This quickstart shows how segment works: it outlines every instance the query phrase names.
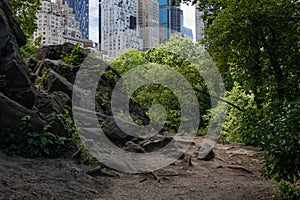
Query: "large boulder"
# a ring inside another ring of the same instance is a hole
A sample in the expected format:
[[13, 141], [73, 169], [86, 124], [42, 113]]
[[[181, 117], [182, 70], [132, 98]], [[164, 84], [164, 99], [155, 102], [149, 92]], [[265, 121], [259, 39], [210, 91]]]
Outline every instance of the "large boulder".
[[67, 81], [68, 80], [54, 71], [49, 69], [47, 77], [44, 84], [44, 89], [50, 93], [57, 91], [61, 91], [65, 93], [70, 97], [68, 98], [72, 98], [72, 95], [73, 85]]
[[[75, 46], [74, 44], [69, 43], [65, 43], [61, 45], [52, 45], [41, 47], [41, 48], [37, 50], [37, 59], [40, 60], [48, 59], [53, 60], [60, 60], [64, 56], [71, 53]], [[85, 57], [90, 53], [86, 50], [83, 50], [81, 55], [79, 56]]]
[[42, 120], [38, 114], [26, 108], [15, 101], [12, 100], [0, 92], [0, 120], [1, 130], [4, 131], [9, 129], [17, 131], [21, 130], [20, 129], [21, 119], [25, 116], [30, 116], [31, 119], [30, 128], [33, 131], [38, 131], [43, 130], [43, 128], [46, 123], [44, 120]]
[[[6, 21], [8, 22], [12, 35], [17, 36], [16, 39], [15, 37], [17, 43], [19, 47], [24, 46], [26, 43], [26, 37], [22, 30], [21, 30], [19, 25], [14, 19], [12, 16], [11, 8], [8, 2], [8, 0], [2, 0], [0, 3], [0, 7], [3, 13], [6, 17]], [[1, 28], [0, 30], [2, 30]]]
[[[68, 95], [62, 92], [51, 91], [51, 95], [41, 91], [37, 91], [33, 84], [32, 76], [28, 67], [29, 65], [32, 72], [38, 65], [43, 63], [34, 58], [27, 59], [26, 64], [23, 62], [19, 48], [26, 43], [26, 38], [19, 26], [13, 18], [9, 4], [7, 0], [0, 1], [0, 76], [1, 80], [0, 91], [0, 122], [1, 130], [13, 129], [18, 132], [20, 128], [19, 124], [24, 116], [31, 116], [31, 130], [38, 132], [42, 132], [45, 126], [50, 126], [49, 131], [55, 134], [63, 135], [65, 132], [64, 128], [58, 116], [63, 114], [66, 105], [71, 107], [71, 102], [70, 98], [71, 92], [67, 91]], [[67, 51], [69, 45], [63, 45], [62, 50]], [[36, 112], [32, 111], [37, 108]]]
[[62, 121], [61, 117], [65, 114], [65, 109], [71, 107], [71, 101], [68, 95], [62, 92], [54, 92], [50, 94], [45, 93], [41, 93], [36, 97], [35, 101], [35, 105], [40, 115], [46, 122], [49, 128], [47, 129], [48, 131], [56, 134], [61, 136], [65, 136], [66, 132], [66, 128]]
[[16, 22], [12, 17], [12, 13], [7, 0], [0, 1], [0, 75], [6, 79], [6, 84], [4, 88], [0, 88], [0, 91], [10, 98], [27, 108], [32, 108], [36, 92], [34, 88], [31, 84], [30, 74], [28, 69], [23, 62], [18, 48], [26, 43], [26, 38], [24, 34], [21, 30]]

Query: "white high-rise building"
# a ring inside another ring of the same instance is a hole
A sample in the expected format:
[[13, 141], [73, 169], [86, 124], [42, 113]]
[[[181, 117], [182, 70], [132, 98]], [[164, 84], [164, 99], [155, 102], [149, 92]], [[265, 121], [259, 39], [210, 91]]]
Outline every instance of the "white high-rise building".
[[100, 37], [100, 50], [105, 53], [111, 58], [115, 58], [122, 52], [128, 49], [132, 48], [139, 49], [143, 49], [143, 42], [140, 36], [140, 29], [137, 23], [137, 4], [136, 0], [100, 0]]
[[138, 4], [137, 9], [138, 16], [137, 18], [138, 24], [140, 27], [141, 33], [141, 37], [143, 41], [143, 46], [144, 50], [146, 50], [155, 47], [158, 43], [159, 45], [159, 25], [160, 27], [159, 20], [159, 7], [158, 0], [137, 0]]
[[196, 32], [195, 34], [196, 42], [199, 42], [204, 36], [203, 29], [204, 25], [203, 21], [201, 17], [204, 14], [198, 10], [197, 6], [196, 5], [195, 14], [195, 20]]
[[84, 39], [82, 38], [82, 34], [80, 30], [80, 22], [75, 20], [75, 16], [72, 9], [65, 3], [61, 0], [57, 0], [56, 2], [51, 2], [51, 0], [42, 0], [41, 10], [37, 14], [37, 29], [34, 33], [33, 38], [34, 41], [39, 35], [43, 35], [41, 45], [53, 45], [62, 44], [68, 42], [75, 44], [80, 43], [83, 48], [84, 45]]

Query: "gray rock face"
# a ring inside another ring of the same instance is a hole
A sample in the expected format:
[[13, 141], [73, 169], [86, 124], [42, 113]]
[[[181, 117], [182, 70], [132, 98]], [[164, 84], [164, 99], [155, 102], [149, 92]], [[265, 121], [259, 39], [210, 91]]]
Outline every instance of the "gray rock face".
[[150, 152], [161, 149], [162, 148], [174, 139], [170, 137], [164, 137], [158, 138], [160, 137], [156, 138], [154, 137], [149, 140], [144, 142], [143, 142], [141, 146], [142, 146], [144, 150], [145, 149], [146, 152]]
[[204, 139], [204, 140], [201, 144], [199, 150], [198, 148], [198, 153], [197, 151], [198, 157], [196, 157], [200, 160], [208, 161], [213, 159], [215, 156], [214, 151], [213, 153], [214, 142], [208, 139]]
[[46, 123], [45, 121], [41, 119], [39, 115], [28, 109], [18, 103], [7, 97], [2, 93], [0, 91], [0, 120], [1, 130], [4, 131], [4, 130], [18, 128], [22, 118], [25, 116], [30, 116], [31, 118], [31, 130], [35, 131], [39, 131], [43, 129], [43, 128]]
[[37, 65], [37, 59], [34, 57], [32, 56], [26, 59], [25, 60], [25, 65], [32, 71], [34, 71], [34, 69]]
[[40, 115], [46, 122], [46, 123], [49, 127], [47, 130], [58, 135], [63, 136], [66, 134], [66, 130], [61, 121], [59, 118], [59, 115], [64, 114], [65, 105], [70, 107], [71, 103], [71, 101], [67, 94], [66, 94], [62, 92], [53, 92], [55, 93], [48, 94], [44, 93], [44, 94], [40, 93], [36, 98], [35, 101], [35, 105]]
[[0, 91], [6, 95], [6, 96], [16, 101], [27, 108], [32, 108], [34, 101], [34, 97], [36, 92], [31, 83], [29, 70], [25, 65], [21, 58], [19, 51], [19, 47], [25, 44], [26, 40], [25, 36], [11, 15], [10, 9], [7, 0], [0, 2], [0, 75], [4, 75], [7, 79], [7, 83], [5, 88]]
[[[29, 115], [31, 118], [31, 130], [41, 132], [44, 126], [49, 125], [51, 126], [51, 131], [55, 134], [63, 134], [63, 130], [57, 119], [57, 115], [63, 113], [64, 104], [68, 104], [70, 107], [70, 98], [65, 94], [56, 94], [54, 93], [49, 95], [37, 90], [32, 83], [30, 71], [23, 61], [20, 54], [19, 47], [23, 46], [26, 42], [26, 38], [19, 26], [12, 17], [11, 10], [7, 0], [0, 1], [0, 74], [5, 84], [4, 86], [0, 87], [0, 124], [1, 130], [11, 129], [18, 132], [20, 128], [20, 124], [22, 117]], [[32, 70], [38, 62], [33, 57], [26, 62]], [[35, 107], [40, 111], [36, 113], [31, 110]]]
[[[49, 131], [60, 136], [65, 134], [65, 128], [58, 116], [63, 114], [66, 105], [72, 108], [71, 101], [74, 81], [80, 66], [73, 66], [62, 61], [62, 57], [72, 52], [74, 45], [67, 43], [60, 45], [44, 46], [37, 51], [36, 58], [32, 57], [28, 59], [24, 62], [20, 56], [19, 48], [26, 43], [26, 38], [19, 26], [12, 17], [9, 6], [8, 0], [2, 0], [0, 3], [0, 71], [1, 79], [5, 78], [7, 82], [3, 88], [0, 84], [0, 118], [0, 125], [3, 130], [10, 128], [14, 129], [18, 132], [21, 118], [29, 114], [33, 120], [32, 129], [38, 132], [42, 131], [44, 126], [50, 126]], [[115, 142], [122, 145], [129, 141], [133, 137], [126, 134], [117, 126], [112, 115], [110, 103], [110, 97], [114, 88], [114, 83], [107, 77], [103, 76], [98, 83], [97, 93], [100, 94], [100, 98], [96, 98], [96, 111], [99, 112], [98, 119], [99, 124], [103, 123], [106, 135]], [[144, 111], [138, 103], [130, 101], [130, 113], [133, 119], [142, 121], [144, 125], [148, 124], [149, 120]], [[89, 52], [84, 50], [79, 55], [82, 59], [86, 58]], [[123, 119], [124, 126], [134, 126], [136, 125]], [[115, 71], [108, 67], [106, 70], [110, 70], [116, 78], [121, 78]], [[121, 97], [118, 101], [119, 104], [127, 103]], [[48, 71], [47, 77], [41, 77], [47, 69]], [[37, 108], [37, 112], [32, 112], [33, 108]], [[95, 108], [90, 108], [91, 111]]]
[[[71, 52], [75, 45], [66, 44], [62, 45], [42, 47], [38, 52], [38, 63], [43, 63], [42, 67], [46, 67], [49, 69], [47, 77], [43, 84], [43, 88], [49, 93], [60, 91], [66, 93], [71, 99], [72, 97], [73, 84], [80, 66], [67, 66], [61, 59], [59, 55], [63, 55], [67, 52]], [[132, 136], [128, 135], [121, 130], [115, 122], [111, 110], [111, 96], [114, 89], [114, 84], [107, 76], [102, 76], [97, 85], [97, 93], [95, 97], [96, 101], [94, 107], [87, 109], [90, 111], [96, 110], [98, 118], [99, 124], [101, 124], [106, 136], [118, 145], [122, 145], [132, 138]], [[90, 76], [84, 77], [84, 71], [89, 69], [82, 69], [81, 76], [83, 76], [82, 83], [88, 87], [76, 88], [82, 92], [83, 94], [75, 97], [76, 101], [80, 101], [87, 105], [91, 100], [90, 96], [94, 93], [90, 89], [89, 84], [96, 84], [92, 81], [98, 78], [91, 78]], [[149, 124], [149, 119], [146, 115], [145, 112], [138, 103], [131, 101], [129, 107], [132, 118], [135, 120], [139, 119], [145, 124]], [[117, 72], [110, 68], [107, 64], [100, 60], [94, 59], [90, 65], [105, 65], [108, 72], [119, 79], [120, 77]], [[121, 121], [124, 126], [134, 126], [136, 125], [125, 120]], [[125, 93], [123, 99], [122, 95], [118, 100], [118, 104], [128, 103], [125, 100]], [[80, 113], [84, 116], [85, 116], [85, 113]], [[85, 58], [85, 51], [84, 53], [83, 52]]]
[[[26, 43], [26, 37], [23, 32], [20, 28], [16, 21], [13, 19], [11, 10], [10, 6], [8, 2], [8, 0], [2, 0], [0, 3], [0, 7], [2, 11], [1, 11], [6, 17], [7, 22], [10, 26], [9, 25], [12, 36], [13, 35], [18, 37], [15, 38], [17, 43], [19, 47], [24, 46]], [[0, 30], [2, 30], [1, 28]]]
[[65, 93], [70, 97], [68, 98], [72, 98], [72, 95], [73, 85], [66, 80], [68, 79], [66, 79], [54, 71], [53, 70], [49, 70], [48, 73], [48, 75], [44, 85], [44, 89], [48, 91], [50, 93], [57, 91], [60, 91]]

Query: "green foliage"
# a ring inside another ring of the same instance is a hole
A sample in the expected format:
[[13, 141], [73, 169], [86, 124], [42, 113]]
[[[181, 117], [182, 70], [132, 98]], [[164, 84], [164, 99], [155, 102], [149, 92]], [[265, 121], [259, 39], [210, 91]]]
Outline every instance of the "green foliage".
[[69, 66], [75, 65], [78, 66], [83, 62], [85, 58], [82, 54], [82, 50], [83, 51], [80, 45], [80, 43], [77, 43], [71, 52], [72, 53], [62, 56], [62, 60]]
[[81, 150], [82, 156], [86, 154], [86, 148], [82, 142], [80, 140], [79, 136], [78, 131], [74, 122], [71, 116], [71, 112], [69, 107], [67, 105], [64, 110], [65, 112], [62, 114], [60, 114], [57, 116], [65, 130], [66, 136], [71, 139], [71, 144], [75, 146]]
[[295, 187], [295, 185], [288, 183], [284, 181], [280, 181], [278, 185], [279, 192], [280, 191], [281, 191], [276, 197], [275, 195], [275, 199], [282, 200], [299, 200], [300, 198], [300, 189]]
[[[294, 199], [291, 187], [286, 186], [299, 180], [299, 170], [300, 141], [299, 124], [300, 70], [299, 66], [300, 60], [299, 44], [300, 40], [300, 3], [295, 0], [288, 1], [284, 0], [219, 0], [215, 1], [207, 0], [198, 1], [199, 7], [203, 14], [205, 36], [203, 41], [222, 74], [228, 90], [232, 90], [227, 98], [241, 107], [240, 111], [230, 107], [224, 129], [222, 139], [251, 143], [261, 146], [265, 152], [264, 166], [261, 174], [268, 178], [274, 178], [278, 183], [282, 184], [282, 180], [287, 181], [287, 185], [279, 185], [284, 199]], [[238, 87], [234, 85], [235, 81], [239, 83]]]
[[41, 76], [38, 77], [37, 80], [38, 83], [42, 83], [45, 84], [46, 79], [47, 79], [49, 67], [47, 64], [43, 64], [45, 65], [43, 66], [41, 72]]
[[262, 145], [265, 151], [265, 155], [264, 166], [262, 173], [265, 177], [269, 178], [273, 177], [277, 181], [284, 180], [289, 182], [293, 184], [300, 180], [300, 134], [299, 130], [300, 126], [300, 122], [299, 118], [300, 114], [300, 98], [293, 102], [285, 102], [279, 107], [277, 107], [272, 104], [264, 109], [266, 110], [264, 115], [269, 117], [263, 118], [267, 122], [264, 128], [266, 134], [262, 135]]
[[[234, 103], [239, 109], [231, 106], [227, 106], [227, 115], [225, 121], [222, 126], [223, 128], [219, 140], [224, 141], [233, 142], [237, 142], [254, 143], [257, 141], [253, 137], [257, 135], [253, 135], [248, 126], [249, 125], [246, 120], [254, 120], [258, 117], [257, 108], [254, 101], [254, 94], [247, 94], [243, 88], [235, 81], [232, 91], [226, 92], [226, 100], [230, 102], [234, 102]], [[203, 117], [207, 120], [209, 120], [213, 112], [218, 112], [219, 107], [215, 107], [217, 108], [210, 109], [208, 114]]]
[[29, 40], [26, 45], [20, 48], [21, 54], [23, 58], [30, 58], [28, 57], [36, 55], [36, 52], [40, 45], [42, 37], [42, 35], [38, 36], [40, 37], [37, 37], [35, 41], [33, 42]]
[[111, 70], [107, 70], [106, 72], [105, 70], [102, 74], [103, 79], [109, 84], [112, 86], [113, 86], [117, 83], [118, 79], [117, 74], [115, 73]]
[[[136, 50], [130, 50], [123, 53], [110, 63], [111, 67], [118, 72], [121, 76], [130, 70], [136, 67], [143, 66], [144, 71], [137, 73], [134, 81], [137, 85], [142, 79], [137, 75], [141, 75], [155, 72], [151, 69], [166, 66], [178, 72], [184, 76], [194, 89], [196, 89], [200, 92], [196, 92], [197, 99], [202, 102], [199, 108], [201, 113], [206, 113], [207, 109], [210, 108], [210, 102], [208, 97], [201, 92], [207, 92], [207, 89], [203, 79], [196, 68], [196, 64], [199, 65], [199, 60], [204, 52], [198, 49], [198, 45], [189, 40], [174, 37], [166, 44], [159, 45], [155, 48], [151, 49], [144, 53]], [[172, 91], [162, 85], [153, 83], [151, 84], [145, 85], [136, 90], [131, 97], [134, 101], [139, 103], [143, 108], [147, 110], [147, 115], [153, 120], [157, 122], [162, 121], [166, 117], [165, 129], [170, 132], [176, 133], [178, 129], [181, 120], [186, 120], [181, 118], [180, 106], [177, 98]], [[165, 116], [160, 112], [152, 112], [150, 109], [152, 105], [160, 105], [164, 107], [167, 116]], [[153, 77], [159, 76], [168, 82], [167, 80], [173, 80], [175, 78], [166, 73], [159, 73]], [[185, 90], [184, 88], [178, 88], [178, 94], [179, 93]], [[201, 126], [204, 126], [206, 120], [201, 120]]]
[[32, 37], [34, 32], [37, 28], [37, 23], [36, 25], [37, 18], [36, 14], [40, 9], [41, 4], [41, 0], [10, 0], [9, 2], [12, 9], [12, 13], [15, 20], [17, 21], [25, 35], [27, 39], [27, 41], [26, 45], [20, 48], [21, 54], [23, 58], [27, 58], [31, 56], [36, 54], [36, 51], [40, 45], [41, 40], [43, 36], [39, 36], [33, 43], [32, 41]]
[[115, 59], [110, 63], [110, 66], [118, 72], [121, 76], [125, 74], [126, 72], [135, 67], [138, 66], [148, 63], [148, 62], [145, 58], [145, 53], [139, 51], [134, 49], [129, 49], [129, 50], [122, 53]]
[[7, 80], [6, 75], [0, 75], [0, 90], [5, 89], [5, 88], [7, 84]]
[[12, 8], [13, 15], [16, 20], [19, 24], [21, 28], [24, 32], [27, 38], [30, 39], [34, 32], [37, 28], [36, 20], [37, 20], [36, 14], [40, 9], [41, 4], [41, 0], [10, 0], [9, 2]]
[[233, 80], [239, 82], [244, 89], [248, 91], [252, 91], [255, 95], [255, 100], [258, 106], [262, 107], [266, 96], [275, 100], [281, 99], [283, 101], [285, 98], [294, 99], [299, 95], [299, 80], [300, 70], [298, 66], [300, 59], [299, 45], [300, 33], [299, 25], [300, 5], [294, 1], [278, 0], [249, 1], [245, 0], [240, 1], [236, 0], [232, 1], [207, 1], [199, 1], [200, 8], [204, 13], [203, 17], [206, 23], [205, 32], [205, 38], [203, 42], [208, 46], [208, 51], [215, 61], [226, 80], [229, 89], [233, 82], [227, 82], [233, 79]]
[[26, 157], [35, 157], [39, 156], [48, 157], [55, 157], [60, 155], [65, 151], [69, 150], [71, 140], [64, 137], [60, 137], [51, 133], [47, 132], [46, 128], [43, 132], [38, 132], [30, 131], [30, 123], [31, 119], [30, 116], [24, 116], [22, 119], [19, 132], [15, 132], [9, 131], [1, 133], [0, 143], [0, 147], [5, 153], [12, 154], [17, 154]]

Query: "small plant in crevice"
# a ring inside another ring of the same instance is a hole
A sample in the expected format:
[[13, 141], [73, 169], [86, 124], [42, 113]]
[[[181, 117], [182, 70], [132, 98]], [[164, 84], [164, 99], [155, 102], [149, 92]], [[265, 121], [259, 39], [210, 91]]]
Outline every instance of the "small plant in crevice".
[[0, 90], [5, 89], [5, 88], [7, 85], [8, 81], [6, 77], [6, 75], [0, 75]]
[[33, 131], [30, 130], [31, 124], [31, 117], [27, 115], [21, 119], [20, 127], [20, 131], [15, 131], [9, 130], [5, 132], [0, 133], [1, 137], [0, 138], [0, 148], [6, 153], [10, 155], [16, 155], [14, 154], [20, 155], [26, 157], [56, 157], [61, 155], [69, 150], [71, 144], [71, 140], [65, 137], [58, 136], [54, 134], [47, 131], [47, 127], [45, 127], [43, 131], [39, 132]]
[[85, 59], [82, 53], [82, 49], [80, 45], [80, 43], [77, 43], [73, 49], [69, 54], [62, 56], [62, 60], [70, 67], [73, 65], [80, 65], [83, 61]]
[[67, 137], [71, 139], [72, 143], [72, 145], [76, 147], [79, 150], [80, 154], [80, 158], [84, 158], [87, 157], [87, 151], [85, 145], [82, 143], [78, 134], [78, 131], [73, 120], [71, 116], [71, 112], [69, 107], [67, 105], [64, 110], [64, 113], [62, 114], [57, 115], [57, 116], [60, 121], [66, 132]]
[[41, 77], [40, 75], [37, 79], [37, 82], [40, 83], [45, 84], [46, 79], [47, 79], [48, 74], [48, 70], [51, 68], [46, 64], [42, 67]]

